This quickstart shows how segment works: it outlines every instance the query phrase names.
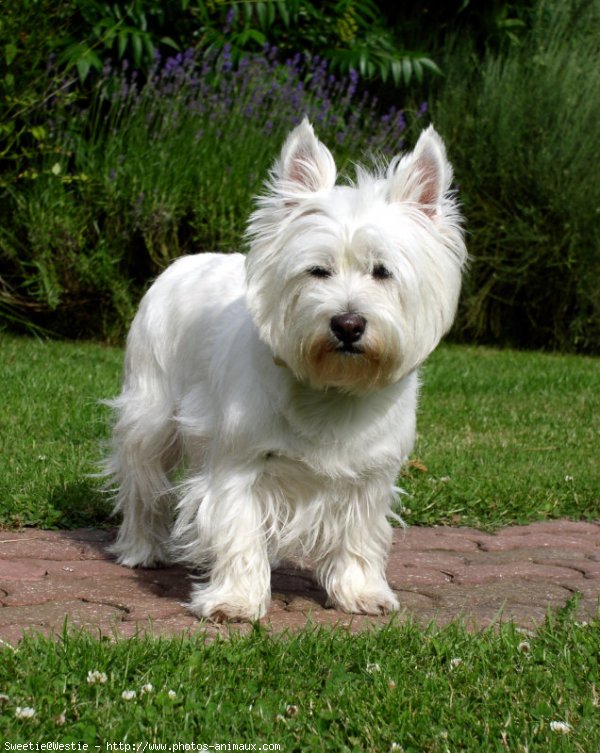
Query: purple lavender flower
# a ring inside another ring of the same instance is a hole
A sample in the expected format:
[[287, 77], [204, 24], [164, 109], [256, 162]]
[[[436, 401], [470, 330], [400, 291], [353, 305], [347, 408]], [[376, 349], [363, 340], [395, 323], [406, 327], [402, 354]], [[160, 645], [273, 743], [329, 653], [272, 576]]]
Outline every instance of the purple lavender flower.
[[[382, 113], [376, 100], [363, 89], [359, 92], [359, 74], [353, 69], [345, 75], [334, 75], [326, 60], [306, 53], [293, 55], [283, 65], [276, 62], [277, 48], [266, 46], [263, 55], [248, 55], [233, 63], [231, 44], [227, 43], [220, 51], [200, 58], [192, 48], [166, 59], [162, 66], [157, 52], [144, 84], [136, 84], [136, 72], [125, 68], [115, 72], [105, 69], [106, 81], [104, 91], [115, 93], [111, 129], [117, 137], [130, 116], [148, 139], [149, 146], [160, 144], [172, 149], [179, 148], [183, 138], [188, 138], [203, 150], [216, 143], [217, 149], [223, 132], [223, 144], [229, 145], [232, 132], [244, 127], [252, 134], [280, 138], [283, 128], [298, 124], [306, 114], [319, 128], [321, 139], [337, 147], [342, 161], [347, 153], [364, 149], [369, 144], [375, 149], [384, 153], [397, 152], [406, 124], [404, 113], [394, 106]], [[121, 161], [106, 164], [105, 174], [110, 182], [119, 178]], [[419, 107], [419, 116], [427, 112], [427, 102]], [[69, 108], [63, 97], [56, 107]], [[138, 208], [143, 209], [143, 194]]]
[[231, 71], [233, 66], [231, 56], [231, 46], [228, 42], [223, 47], [221, 60], [222, 66], [223, 71], [227, 72]]
[[349, 75], [350, 83], [355, 89], [357, 85], [359, 80], [359, 75], [357, 71], [355, 69], [351, 68], [348, 75]]
[[225, 23], [223, 30], [223, 34], [228, 34], [235, 19], [235, 10], [233, 5], [229, 10], [226, 16]]
[[168, 57], [166, 62], [161, 73], [161, 78], [166, 78], [171, 76], [173, 72], [177, 65], [176, 61], [174, 57]]

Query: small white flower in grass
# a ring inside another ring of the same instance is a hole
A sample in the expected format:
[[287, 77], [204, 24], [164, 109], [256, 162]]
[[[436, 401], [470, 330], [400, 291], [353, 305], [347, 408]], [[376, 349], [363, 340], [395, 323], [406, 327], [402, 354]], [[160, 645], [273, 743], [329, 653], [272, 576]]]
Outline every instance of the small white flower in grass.
[[550, 729], [555, 732], [561, 734], [567, 735], [572, 731], [572, 727], [568, 723], [561, 721], [550, 721]]
[[58, 726], [63, 726], [66, 722], [66, 714], [67, 713], [63, 712], [56, 718], [55, 723]]
[[169, 698], [173, 700], [177, 697], [177, 693], [173, 690], [169, 690], [167, 694]]
[[530, 653], [531, 649], [530, 643], [527, 641], [523, 641], [518, 644], [518, 651], [521, 653]]
[[519, 627], [515, 627], [515, 632], [521, 635], [527, 636], [531, 638], [535, 638], [535, 632], [531, 630]]
[[35, 709], [30, 707], [16, 707], [15, 714], [16, 718], [21, 719], [30, 719], [34, 717], [36, 713]]
[[10, 699], [9, 700], [9, 696], [3, 693], [1, 694], [0, 695], [0, 705], [2, 705], [8, 703]]
[[151, 683], [147, 683], [142, 686], [141, 690], [141, 694], [148, 694], [152, 692], [153, 690], [153, 686]]
[[570, 475], [565, 475], [565, 482], [572, 482], [574, 479], [574, 477]]
[[105, 684], [108, 678], [106, 674], [97, 670], [89, 670], [87, 676], [87, 680], [88, 684]]
[[126, 690], [122, 692], [121, 696], [123, 699], [128, 701], [136, 698], [136, 692], [133, 690]]
[[453, 670], [459, 666], [463, 663], [463, 659], [458, 657], [450, 659], [450, 666]]
[[381, 671], [381, 668], [379, 664], [375, 663], [368, 663], [366, 666], [366, 671], [371, 674], [373, 674]]

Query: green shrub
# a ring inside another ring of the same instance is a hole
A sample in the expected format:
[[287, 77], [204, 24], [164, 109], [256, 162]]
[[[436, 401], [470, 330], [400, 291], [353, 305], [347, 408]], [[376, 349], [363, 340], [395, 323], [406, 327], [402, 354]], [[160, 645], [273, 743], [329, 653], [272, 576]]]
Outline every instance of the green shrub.
[[507, 53], [488, 53], [478, 69], [466, 44], [455, 42], [443, 65], [449, 76], [431, 106], [433, 120], [447, 139], [468, 222], [472, 267], [460, 310], [459, 329], [461, 336], [490, 341], [503, 341], [522, 346], [599, 352], [600, 344], [600, 184], [596, 175], [600, 156], [599, 124], [600, 120], [600, 2], [573, 0], [562, 3], [540, 0], [532, 13], [530, 34], [521, 47], [511, 47]]
[[414, 123], [417, 118], [394, 107], [382, 116], [376, 114], [376, 103], [358, 92], [356, 73], [337, 79], [321, 59], [298, 55], [281, 66], [272, 50], [264, 56], [248, 57], [235, 68], [225, 52], [216, 63], [197, 58], [192, 51], [155, 64], [140, 87], [136, 71], [106, 69], [96, 86], [90, 107], [82, 111], [67, 86], [50, 114], [47, 137], [36, 162], [5, 190], [11, 208], [10, 219], [0, 230], [0, 260], [12, 292], [13, 311], [39, 311], [36, 321], [57, 332], [73, 336], [92, 335], [115, 340], [125, 331], [142, 287], [173, 259], [187, 252], [243, 250], [243, 232], [252, 204], [289, 129], [307, 113], [321, 137], [334, 150], [342, 167], [352, 158], [372, 152], [392, 154], [401, 149], [407, 130], [407, 119]]

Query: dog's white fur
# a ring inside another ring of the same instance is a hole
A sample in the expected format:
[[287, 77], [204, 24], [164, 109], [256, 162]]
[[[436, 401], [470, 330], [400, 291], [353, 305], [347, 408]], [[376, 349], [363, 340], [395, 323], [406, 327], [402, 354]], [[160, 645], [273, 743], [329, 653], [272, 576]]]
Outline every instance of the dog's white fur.
[[[123, 393], [112, 402], [118, 414], [107, 469], [118, 485], [116, 508], [124, 517], [114, 549], [121, 564], [150, 567], [178, 558], [211, 571], [208, 584], [195, 584], [190, 607], [197, 615], [214, 619], [255, 619], [265, 614], [270, 600], [270, 560], [299, 554], [309, 559], [332, 604], [348, 612], [378, 613], [398, 608], [398, 600], [384, 578], [392, 531], [388, 522], [397, 473], [413, 447], [418, 386], [417, 369], [453, 323], [466, 254], [457, 206], [450, 188], [452, 173], [441, 139], [431, 127], [421, 135], [415, 150], [374, 175], [358, 168], [356, 184], [337, 186], [334, 158], [305, 121], [290, 134], [249, 224], [249, 254], [183, 256], [162, 273], [145, 295], [128, 336]], [[357, 313], [366, 326], [355, 345], [344, 343], [332, 332], [333, 317]], [[173, 474], [183, 466], [183, 481], [176, 485]]]

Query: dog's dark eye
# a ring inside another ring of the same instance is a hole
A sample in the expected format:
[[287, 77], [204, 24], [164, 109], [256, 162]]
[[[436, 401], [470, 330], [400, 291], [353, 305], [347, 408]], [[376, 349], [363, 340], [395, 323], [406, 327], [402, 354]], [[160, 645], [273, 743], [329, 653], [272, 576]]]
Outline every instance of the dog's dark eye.
[[332, 272], [324, 267], [315, 266], [309, 269], [308, 272], [311, 276], [321, 278], [327, 278], [332, 276]]
[[392, 273], [385, 265], [381, 264], [377, 264], [372, 271], [372, 275], [374, 279], [381, 280], [388, 279], [392, 277]]

